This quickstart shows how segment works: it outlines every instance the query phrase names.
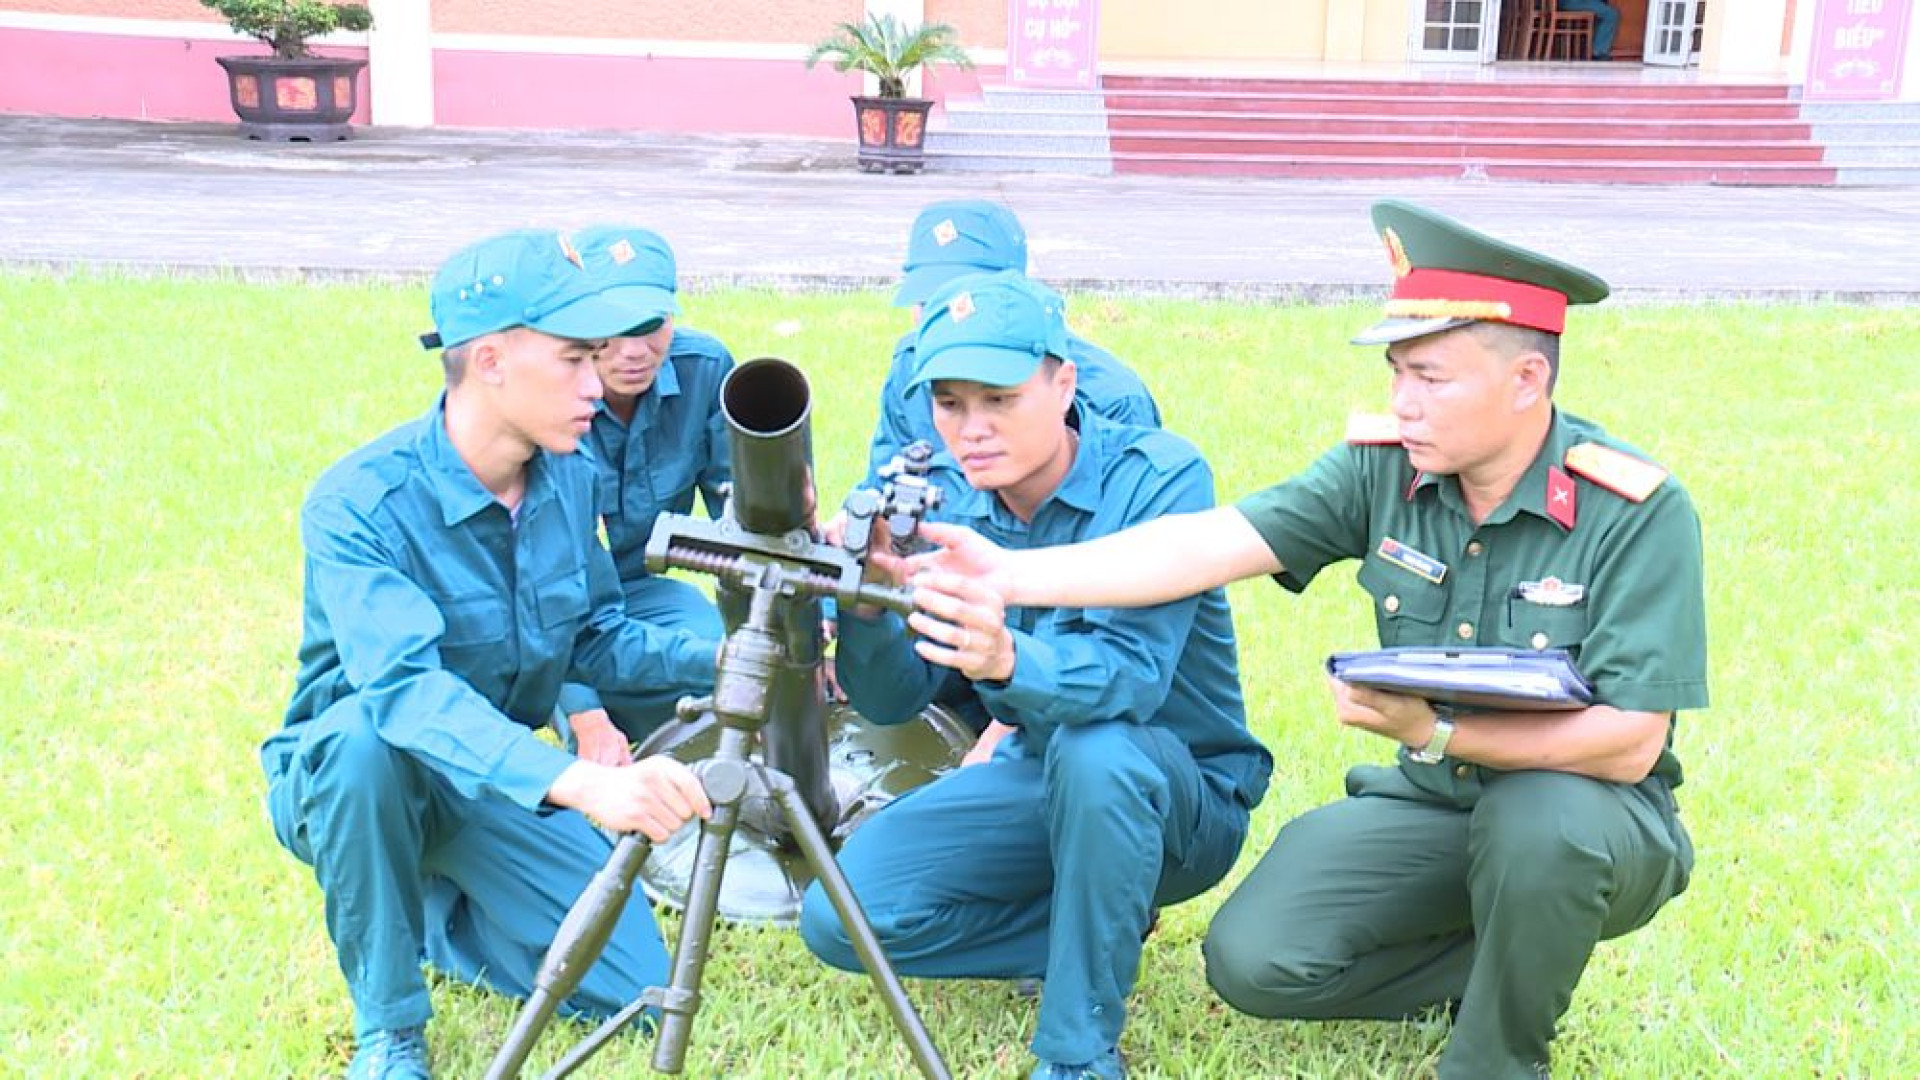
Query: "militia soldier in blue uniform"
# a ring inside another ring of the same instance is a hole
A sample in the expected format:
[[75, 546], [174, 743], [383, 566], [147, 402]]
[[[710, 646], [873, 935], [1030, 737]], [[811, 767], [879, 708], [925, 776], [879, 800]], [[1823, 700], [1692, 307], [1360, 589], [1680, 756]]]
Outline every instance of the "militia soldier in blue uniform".
[[1230, 1004], [1259, 1017], [1402, 1019], [1445, 1005], [1457, 1014], [1438, 1072], [1450, 1080], [1533, 1077], [1548, 1070], [1550, 1042], [1597, 942], [1639, 928], [1686, 886], [1694, 858], [1673, 797], [1682, 775], [1671, 741], [1679, 712], [1708, 704], [1700, 526], [1687, 493], [1661, 467], [1590, 422], [1559, 411], [1551, 402], [1567, 305], [1602, 300], [1609, 289], [1592, 274], [1491, 238], [1418, 207], [1386, 201], [1373, 210], [1397, 276], [1386, 319], [1355, 340], [1386, 347], [1393, 415], [1356, 425], [1351, 437], [1298, 476], [1222, 509], [1162, 519], [1086, 545], [1009, 553], [959, 530], [928, 529], [949, 550], [920, 560], [936, 600], [953, 587], [942, 569], [986, 585], [1005, 605], [1154, 605], [1263, 574], [1300, 591], [1327, 565], [1354, 558], [1384, 646], [1565, 648], [1594, 686], [1596, 705], [1572, 712], [1452, 713], [1413, 697], [1332, 684], [1336, 720], [1397, 744], [1397, 763], [1351, 770], [1347, 798], [1294, 819], [1218, 913], [1205, 942], [1209, 981]]
[[[1272, 761], [1246, 728], [1230, 612], [1220, 589], [1133, 611], [1029, 606], [1005, 611], [985, 591], [962, 584], [907, 622], [887, 613], [841, 612], [840, 675], [853, 705], [877, 724], [905, 722], [939, 694], [961, 690], [977, 697], [1007, 732], [988, 761], [950, 773], [884, 807], [847, 840], [838, 858], [891, 960], [903, 975], [1046, 980], [1033, 1045], [1036, 1078], [1121, 1076], [1119, 1040], [1146, 933], [1157, 908], [1196, 897], [1228, 872], [1244, 839], [1250, 810], [1264, 793]], [[1155, 429], [1112, 424], [1078, 399], [1059, 297], [1015, 272], [959, 278], [931, 300], [918, 339], [919, 373], [947, 451], [932, 475], [945, 494], [938, 514], [1020, 548], [1070, 543], [1165, 514], [1200, 511], [1212, 504], [1212, 473], [1190, 443]], [[806, 894], [800, 929], [811, 950], [836, 967], [859, 971], [859, 960], [818, 886]]]
[[[431, 302], [448, 388], [429, 413], [350, 455], [320, 477], [302, 509], [306, 607], [299, 670], [282, 729], [261, 747], [270, 814], [278, 840], [313, 870], [354, 1008], [357, 1045], [350, 1080], [419, 1080], [430, 1075], [423, 1028], [432, 1012], [421, 960], [452, 977], [523, 997], [563, 916], [612, 849], [590, 822], [660, 840], [711, 806], [689, 769], [663, 756], [616, 768], [586, 760], [534, 735], [552, 719], [563, 680], [628, 691], [695, 681], [714, 668], [717, 642], [683, 630], [663, 630], [625, 617], [613, 561], [595, 537], [595, 470], [575, 449], [590, 427], [602, 386], [591, 359], [601, 340], [645, 318], [581, 266], [576, 248], [556, 232], [526, 231], [496, 236], [453, 255], [436, 275]], [[607, 950], [565, 1009], [594, 1016], [611, 1013], [666, 976], [667, 955], [647, 905], [624, 911]]]
[[[924, 383], [917, 380], [916, 342], [922, 306], [934, 293], [959, 276], [1009, 270], [1027, 273], [1027, 237], [1017, 217], [1003, 206], [985, 199], [935, 201], [922, 210], [913, 223], [903, 278], [894, 297], [893, 305], [912, 309], [914, 327], [899, 340], [880, 394], [880, 418], [870, 448], [870, 478], [913, 441], [925, 440], [938, 449], [940, 442]], [[1108, 351], [1069, 331], [1063, 358], [1073, 361], [1077, 369], [1076, 394], [1091, 411], [1123, 424], [1158, 427], [1161, 421], [1157, 404], [1141, 379]]]
[[[609, 284], [608, 295], [644, 314], [644, 320], [610, 338], [595, 357], [604, 390], [583, 448], [599, 468], [599, 506], [606, 539], [617, 567], [628, 615], [662, 626], [686, 629], [703, 638], [718, 639], [724, 631], [715, 605], [699, 588], [685, 581], [653, 574], [644, 565], [645, 548], [658, 515], [691, 513], [696, 493], [710, 516], [717, 516], [723, 504], [722, 488], [730, 481], [729, 445], [718, 390], [735, 360], [718, 338], [677, 325], [677, 265], [671, 248], [655, 231], [611, 224], [582, 230], [572, 238], [588, 269]], [[614, 765], [626, 759], [628, 740], [639, 741], [671, 717], [678, 697], [711, 691], [712, 670], [690, 685], [657, 685], [635, 693], [569, 684], [560, 700], [585, 753], [590, 746], [597, 759]]]

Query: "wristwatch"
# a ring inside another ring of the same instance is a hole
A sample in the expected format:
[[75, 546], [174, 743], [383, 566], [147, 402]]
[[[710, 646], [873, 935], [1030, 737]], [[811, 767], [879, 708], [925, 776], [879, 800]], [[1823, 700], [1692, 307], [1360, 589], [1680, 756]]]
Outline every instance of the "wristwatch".
[[1444, 760], [1447, 747], [1455, 729], [1452, 709], [1442, 705], [1433, 705], [1435, 717], [1432, 734], [1426, 745], [1418, 749], [1409, 748], [1408, 755], [1410, 760], [1423, 764], [1437, 764]]

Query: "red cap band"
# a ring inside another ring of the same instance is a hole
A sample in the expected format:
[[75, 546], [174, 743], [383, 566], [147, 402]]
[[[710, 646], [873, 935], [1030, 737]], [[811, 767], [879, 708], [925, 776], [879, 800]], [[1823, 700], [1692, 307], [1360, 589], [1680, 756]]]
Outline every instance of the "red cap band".
[[1479, 274], [1428, 268], [1416, 268], [1397, 279], [1392, 297], [1385, 306], [1388, 316], [1415, 318], [1463, 318], [1506, 322], [1557, 334], [1563, 333], [1568, 302], [1566, 295], [1553, 289]]

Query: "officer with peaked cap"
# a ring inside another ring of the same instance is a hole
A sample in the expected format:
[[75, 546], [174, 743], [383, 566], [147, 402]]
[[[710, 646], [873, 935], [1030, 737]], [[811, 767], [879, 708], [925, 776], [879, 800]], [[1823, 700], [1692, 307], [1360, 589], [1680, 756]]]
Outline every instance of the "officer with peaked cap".
[[1548, 1068], [1550, 1042], [1597, 942], [1637, 929], [1686, 886], [1694, 857], [1672, 796], [1682, 777], [1672, 744], [1678, 713], [1707, 705], [1700, 525], [1686, 492], [1658, 464], [1551, 402], [1567, 306], [1604, 299], [1608, 286], [1587, 272], [1481, 234], [1418, 206], [1384, 201], [1372, 213], [1396, 278], [1386, 317], [1355, 340], [1387, 347], [1392, 414], [1352, 422], [1348, 439], [1297, 476], [1223, 509], [1167, 518], [1086, 545], [1008, 553], [967, 532], [928, 528], [948, 549], [919, 560], [935, 590], [954, 572], [990, 586], [1003, 604], [1103, 607], [1161, 603], [1242, 578], [1272, 575], [1287, 589], [1301, 591], [1329, 564], [1354, 559], [1383, 646], [1565, 648], [1594, 686], [1596, 705], [1572, 712], [1453, 713], [1411, 697], [1331, 684], [1337, 721], [1396, 743], [1394, 765], [1355, 767], [1346, 778], [1347, 798], [1294, 819], [1218, 913], [1205, 943], [1209, 982], [1231, 1005], [1260, 1017], [1401, 1019], [1444, 1005], [1457, 1014], [1438, 1072], [1456, 1080], [1537, 1076]]
[[[645, 318], [610, 338], [594, 357], [604, 390], [583, 448], [599, 469], [599, 512], [619, 575], [628, 615], [662, 626], [686, 629], [704, 638], [719, 639], [724, 631], [713, 601], [691, 583], [651, 573], [645, 566], [645, 547], [660, 513], [690, 514], [697, 493], [710, 516], [719, 516], [730, 475], [729, 444], [719, 398], [719, 386], [735, 363], [730, 351], [714, 336], [678, 325], [677, 265], [671, 248], [657, 232], [628, 225], [602, 225], [581, 230], [572, 237], [588, 271], [608, 283], [609, 295], [632, 305]], [[691, 686], [660, 685], [635, 694], [570, 684], [560, 697], [583, 754], [612, 765], [626, 759], [628, 741], [640, 741], [672, 716], [679, 697], [711, 690], [712, 670]]]
[[[618, 768], [584, 760], [534, 735], [552, 717], [564, 678], [631, 692], [711, 675], [717, 642], [626, 619], [614, 563], [596, 538], [594, 466], [574, 452], [591, 425], [602, 385], [590, 357], [603, 339], [640, 323], [647, 315], [585, 270], [576, 246], [557, 232], [528, 230], [492, 237], [453, 255], [432, 284], [434, 331], [422, 342], [442, 347], [447, 389], [427, 414], [346, 457], [318, 479], [302, 510], [306, 606], [299, 672], [282, 728], [261, 747], [270, 814], [278, 840], [312, 869], [326, 901], [326, 923], [353, 1001], [357, 1045], [350, 1080], [416, 1080], [430, 1075], [423, 1030], [432, 1010], [420, 958], [451, 977], [523, 996], [567, 909], [610, 855], [612, 843], [588, 821], [661, 840], [710, 805], [690, 769], [665, 756]], [[667, 955], [646, 905], [625, 910], [605, 953], [563, 1009], [590, 1015], [612, 1014], [667, 974]]]
[[[909, 443], [921, 439], [940, 446], [925, 389], [916, 380], [918, 365], [915, 345], [922, 306], [934, 293], [959, 276], [1010, 270], [1028, 272], [1027, 239], [1019, 219], [1003, 205], [980, 198], [932, 202], [913, 220], [903, 277], [894, 297], [894, 306], [912, 308], [914, 327], [899, 340], [880, 394], [880, 418], [870, 448], [870, 474], [872, 478]], [[1063, 349], [1078, 371], [1077, 395], [1095, 413], [1122, 423], [1158, 427], [1161, 421], [1157, 404], [1141, 379], [1109, 352], [1070, 331]]]
[[[1147, 610], [1091, 612], [1031, 606], [1009, 613], [981, 589], [963, 586], [908, 622], [888, 613], [841, 612], [841, 675], [852, 705], [879, 724], [908, 720], [937, 695], [972, 694], [1010, 731], [987, 762], [951, 772], [878, 811], [843, 846], [838, 859], [896, 970], [908, 975], [1046, 980], [1032, 1046], [1040, 1079], [1121, 1076], [1120, 1033], [1153, 910], [1203, 893], [1228, 872], [1244, 839], [1249, 813], [1265, 791], [1271, 761], [1246, 729], [1229, 608], [1220, 589]], [[955, 279], [931, 299], [916, 344], [945, 453], [931, 475], [945, 493], [936, 514], [1023, 547], [1071, 543], [1165, 513], [1212, 506], [1212, 473], [1191, 444], [1161, 430], [1113, 424], [1076, 401], [1060, 298], [1048, 288], [1010, 271]], [[831, 964], [856, 972], [861, 966], [840, 921], [816, 886], [805, 897], [800, 930], [810, 948]]]

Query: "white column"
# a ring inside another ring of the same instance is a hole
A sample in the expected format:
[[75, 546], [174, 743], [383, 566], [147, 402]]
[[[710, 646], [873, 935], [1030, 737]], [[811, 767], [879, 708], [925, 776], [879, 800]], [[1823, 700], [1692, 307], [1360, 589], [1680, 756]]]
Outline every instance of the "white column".
[[373, 124], [409, 127], [430, 127], [435, 121], [434, 102], [431, 4], [423, 0], [368, 0], [374, 23], [368, 34], [371, 119]]
[[[918, 27], [926, 21], [924, 0], [866, 0], [865, 11], [867, 16], [891, 15], [898, 22], [907, 27]], [[921, 92], [921, 73], [917, 71], [907, 80], [906, 91], [908, 96], [919, 96]], [[869, 75], [865, 80], [864, 93], [870, 96], [878, 92], [877, 80]]]

